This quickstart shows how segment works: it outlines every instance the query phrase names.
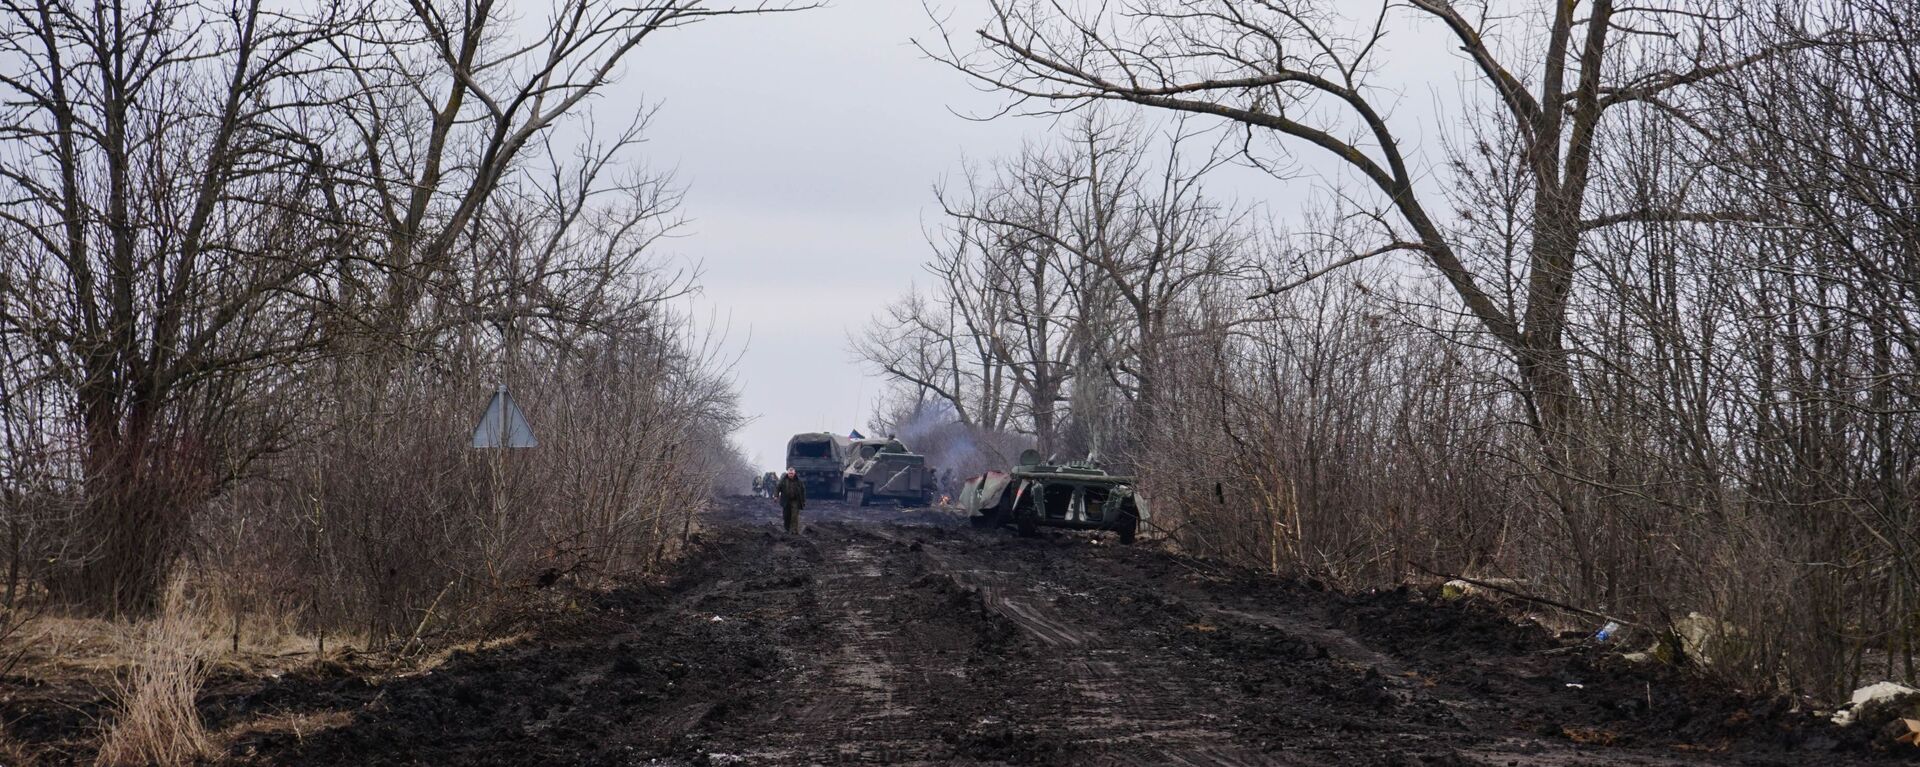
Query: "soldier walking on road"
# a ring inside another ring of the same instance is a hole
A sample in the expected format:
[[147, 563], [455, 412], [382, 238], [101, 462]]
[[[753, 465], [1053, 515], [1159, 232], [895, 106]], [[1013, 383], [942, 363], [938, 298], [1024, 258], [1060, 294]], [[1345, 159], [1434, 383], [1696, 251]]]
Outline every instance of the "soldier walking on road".
[[776, 489], [776, 494], [781, 504], [786, 532], [790, 534], [799, 534], [801, 526], [799, 513], [805, 506], [805, 491], [804, 484], [793, 469], [788, 469], [785, 475], [779, 479]]

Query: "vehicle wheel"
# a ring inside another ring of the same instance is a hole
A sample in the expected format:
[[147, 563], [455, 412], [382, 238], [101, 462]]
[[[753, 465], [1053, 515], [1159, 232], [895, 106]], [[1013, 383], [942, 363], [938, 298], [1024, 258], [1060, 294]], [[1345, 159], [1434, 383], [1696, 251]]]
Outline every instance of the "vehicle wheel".
[[1022, 537], [1033, 537], [1037, 536], [1037, 526], [1035, 518], [1031, 512], [1016, 512], [1016, 526], [1019, 533]]
[[846, 494], [847, 501], [850, 506], [861, 507], [867, 505], [864, 490], [858, 489], [849, 489]]
[[1131, 545], [1135, 542], [1140, 518], [1134, 513], [1129, 512], [1123, 514], [1117, 531], [1119, 535], [1119, 542], [1123, 545]]
[[970, 526], [977, 529], [990, 529], [998, 526], [995, 517], [990, 514], [977, 514], [969, 518]]

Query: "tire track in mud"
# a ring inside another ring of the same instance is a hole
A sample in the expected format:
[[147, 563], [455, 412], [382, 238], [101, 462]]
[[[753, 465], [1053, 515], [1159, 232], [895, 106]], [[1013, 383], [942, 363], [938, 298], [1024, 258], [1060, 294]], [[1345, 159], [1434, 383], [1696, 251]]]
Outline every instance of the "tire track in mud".
[[[923, 548], [930, 567], [976, 593], [985, 607], [1017, 626], [1036, 647], [1035, 663], [1023, 664], [1029, 690], [1043, 690], [1047, 670], [1065, 688], [1050, 710], [1036, 711], [1026, 704], [1047, 694], [1028, 694], [1011, 707], [1030, 722], [1071, 739], [1072, 756], [1047, 763], [1229, 765], [1284, 764], [1689, 765], [1727, 762], [1703, 752], [1683, 754], [1591, 748], [1517, 728], [1516, 710], [1497, 698], [1442, 682], [1447, 669], [1376, 646], [1318, 610], [1289, 609], [1287, 601], [1253, 607], [1167, 575], [1163, 556], [1063, 537], [1051, 542], [1012, 539], [992, 531], [959, 530]], [[1764, 757], [1739, 763], [1800, 763]], [[898, 538], [897, 528], [874, 531]]]
[[891, 568], [888, 553], [841, 528], [817, 526], [807, 542], [818, 554], [821, 563], [813, 581], [816, 616], [827, 634], [815, 662], [791, 683], [807, 693], [765, 722], [765, 736], [742, 746], [735, 755], [748, 762], [799, 763], [856, 761], [913, 762], [926, 760], [944, 749], [918, 723], [922, 715], [919, 700], [927, 670], [909, 673], [900, 633], [884, 620], [889, 601], [901, 598], [902, 580]]
[[1057, 684], [1065, 694], [1036, 701], [1029, 698], [1009, 700], [1007, 716], [1066, 741], [1074, 750], [1076, 761], [1105, 764], [1171, 764], [1228, 767], [1282, 763], [1270, 755], [1231, 745], [1233, 734], [1214, 705], [1223, 691], [1164, 662], [1150, 636], [1103, 614], [1093, 595], [1074, 590], [1048, 578], [1033, 578], [975, 555], [979, 541], [972, 533], [960, 538], [920, 545], [930, 570], [976, 595], [985, 609], [999, 615], [1024, 632], [1041, 649], [1036, 655], [1045, 678], [1028, 678], [1029, 690]]
[[914, 549], [863, 524], [828, 519], [814, 521], [794, 545], [805, 547], [816, 566], [799, 606], [801, 621], [817, 634], [782, 651], [794, 660], [787, 671], [770, 683], [763, 696], [780, 702], [762, 721], [735, 720], [691, 734], [701, 747], [689, 762], [770, 765], [857, 763], [916, 764], [928, 765], [1001, 763], [976, 755], [994, 745], [969, 726], [982, 687], [974, 675], [989, 665], [980, 660], [1014, 631], [988, 618], [974, 597], [929, 574]]
[[[1270, 675], [1282, 694], [1222, 697], [1219, 706], [1240, 711], [1239, 739], [1269, 740], [1269, 756], [1290, 764], [1399, 764], [1675, 767], [1706, 764], [1858, 764], [1857, 757], [1821, 753], [1818, 738], [1807, 753], [1761, 739], [1756, 750], [1726, 741], [1700, 743], [1676, 729], [1649, 737], [1615, 725], [1580, 726], [1582, 719], [1616, 706], [1568, 680], [1583, 677], [1591, 688], [1605, 672], [1582, 664], [1552, 661], [1540, 651], [1573, 649], [1557, 644], [1528, 647], [1517, 639], [1528, 631], [1507, 618], [1472, 612], [1473, 604], [1424, 605], [1410, 599], [1406, 588], [1352, 596], [1325, 591], [1323, 587], [1253, 575], [1262, 587], [1242, 593], [1247, 572], [1216, 580], [1198, 572], [1169, 576], [1169, 557], [1148, 552], [1109, 549], [1076, 559], [1075, 573], [1126, 584], [1166, 601], [1167, 608], [1200, 617], [1215, 645], [1183, 650], [1217, 664], [1193, 673], [1222, 677], [1248, 666]], [[1244, 660], [1274, 646], [1293, 649], [1252, 664]], [[1632, 698], [1641, 693], [1671, 681], [1634, 682]], [[1675, 712], [1715, 721], [1715, 709]], [[1745, 711], [1735, 712], [1726, 720], [1747, 721]], [[1437, 640], [1438, 648], [1420, 644], [1422, 636]], [[1586, 738], [1605, 739], [1597, 747]]]

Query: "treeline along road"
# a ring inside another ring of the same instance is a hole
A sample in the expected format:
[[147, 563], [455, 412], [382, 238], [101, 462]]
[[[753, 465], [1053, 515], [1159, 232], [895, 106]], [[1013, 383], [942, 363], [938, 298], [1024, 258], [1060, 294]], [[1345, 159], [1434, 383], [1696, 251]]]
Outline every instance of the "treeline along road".
[[813, 503], [803, 535], [784, 535], [771, 501], [738, 496], [715, 516], [682, 569], [666, 583], [592, 596], [529, 642], [459, 655], [433, 672], [376, 683], [316, 670], [213, 702], [227, 716], [326, 710], [346, 713], [339, 726], [305, 735], [278, 731], [235, 743], [237, 757], [264, 764], [1080, 764], [1289, 765], [1478, 764], [1502, 765], [1825, 764], [1870, 760], [1865, 730], [1836, 730], [1779, 704], [1714, 693], [1708, 684], [1629, 663], [1590, 642], [1560, 639], [1475, 599], [1451, 601], [1415, 588], [1353, 594], [1114, 542], [1111, 536], [1055, 532], [1025, 539], [1008, 530], [974, 530], [952, 512]]

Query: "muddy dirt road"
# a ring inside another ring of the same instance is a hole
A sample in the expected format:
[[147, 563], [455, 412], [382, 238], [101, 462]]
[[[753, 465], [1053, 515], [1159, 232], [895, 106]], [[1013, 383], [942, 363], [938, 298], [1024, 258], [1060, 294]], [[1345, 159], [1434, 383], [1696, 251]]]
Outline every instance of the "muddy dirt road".
[[970, 530], [958, 518], [931, 511], [816, 509], [805, 536], [783, 536], [767, 502], [744, 498], [711, 524], [682, 574], [669, 587], [618, 591], [533, 642], [459, 657], [431, 673], [375, 685], [322, 676], [295, 678], [212, 706], [225, 716], [334, 711], [345, 723], [319, 733], [258, 735], [235, 744], [236, 759], [263, 764], [807, 764], [1458, 765], [1826, 764], [1869, 759], [1858, 743], [1778, 707], [1700, 693], [1703, 686], [1629, 667], [1600, 652], [1564, 647], [1539, 629], [1515, 626], [1483, 606], [1433, 602], [1408, 591], [1351, 596], [1071, 534], [1022, 540], [1010, 532]]

